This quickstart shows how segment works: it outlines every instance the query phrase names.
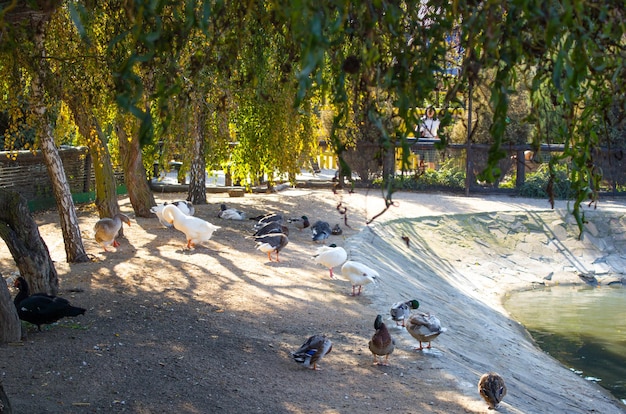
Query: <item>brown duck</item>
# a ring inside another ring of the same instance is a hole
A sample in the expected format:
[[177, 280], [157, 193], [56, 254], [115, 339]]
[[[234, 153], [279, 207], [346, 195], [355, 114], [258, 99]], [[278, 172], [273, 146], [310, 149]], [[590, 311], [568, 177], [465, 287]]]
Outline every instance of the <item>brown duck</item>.
[[[382, 315], [377, 315], [374, 325], [376, 331], [369, 342], [369, 348], [374, 356], [374, 364], [383, 365], [388, 365], [388, 357], [394, 350], [395, 346], [395, 342], [391, 336], [386, 326], [382, 321]], [[385, 356], [384, 361], [378, 361], [379, 356]]]
[[498, 405], [502, 400], [506, 394], [507, 390], [504, 380], [500, 375], [494, 372], [489, 372], [482, 375], [478, 383], [478, 391], [482, 398], [487, 402], [489, 409], [496, 409]]

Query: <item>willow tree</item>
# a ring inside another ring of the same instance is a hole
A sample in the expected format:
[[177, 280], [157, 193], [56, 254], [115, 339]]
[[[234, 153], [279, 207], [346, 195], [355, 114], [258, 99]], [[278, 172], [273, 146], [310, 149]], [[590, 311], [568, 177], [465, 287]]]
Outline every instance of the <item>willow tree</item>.
[[104, 13], [97, 15], [98, 19], [89, 20], [89, 24], [82, 27], [90, 36], [91, 42], [83, 42], [70, 18], [68, 9], [64, 8], [55, 13], [50, 23], [50, 29], [54, 34], [54, 38], [49, 41], [50, 48], [54, 48], [55, 58], [51, 63], [55, 66], [54, 71], [63, 82], [62, 98], [70, 110], [75, 124], [82, 138], [81, 142], [88, 146], [92, 161], [95, 180], [95, 202], [99, 217], [112, 217], [120, 211], [117, 195], [113, 164], [108, 144], [109, 139], [103, 128], [112, 123], [115, 110], [113, 102], [114, 90], [111, 73], [106, 70], [106, 46], [109, 39], [105, 38], [106, 19], [111, 19], [115, 17]]
[[28, 108], [30, 112], [27, 116], [28, 124], [33, 126], [37, 136], [37, 144], [42, 153], [50, 178], [59, 216], [65, 247], [67, 261], [71, 263], [89, 261], [83, 245], [77, 218], [69, 186], [57, 148], [53, 131], [53, 126], [56, 113], [55, 108], [59, 106], [60, 98], [58, 79], [50, 68], [46, 37], [48, 33], [48, 24], [52, 14], [60, 7], [61, 2], [52, 1], [40, 4], [26, 4], [14, 2], [3, 8], [3, 30], [2, 34], [4, 38], [2, 51], [5, 62], [11, 61], [23, 70], [9, 73], [19, 76], [26, 72], [28, 78], [26, 92], [22, 90], [22, 96], [29, 96]]

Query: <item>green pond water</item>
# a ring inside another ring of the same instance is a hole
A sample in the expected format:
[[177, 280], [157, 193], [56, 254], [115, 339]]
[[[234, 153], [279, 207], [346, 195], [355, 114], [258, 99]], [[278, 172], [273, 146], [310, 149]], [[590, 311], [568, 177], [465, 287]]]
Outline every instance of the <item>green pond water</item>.
[[531, 334], [541, 348], [579, 375], [590, 381], [594, 381], [611, 392], [615, 396], [626, 403], [626, 288], [622, 286], [616, 287], [554, 287], [513, 293], [506, 300], [505, 307], [517, 321], [521, 322]]

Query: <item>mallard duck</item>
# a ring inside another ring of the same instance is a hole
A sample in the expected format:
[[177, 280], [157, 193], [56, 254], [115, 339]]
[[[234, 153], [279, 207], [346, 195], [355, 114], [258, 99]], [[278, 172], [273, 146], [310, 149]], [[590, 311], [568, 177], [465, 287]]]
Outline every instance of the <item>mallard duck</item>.
[[[387, 361], [389, 356], [394, 350], [395, 346], [395, 342], [391, 336], [385, 324], [383, 323], [381, 315], [377, 315], [374, 325], [376, 331], [369, 342], [369, 348], [374, 356], [374, 364], [384, 365], [388, 365]], [[385, 357], [384, 361], [378, 362], [378, 356], [383, 356]]]
[[163, 212], [163, 217], [166, 222], [173, 224], [174, 228], [182, 232], [186, 235], [187, 244], [187, 248], [191, 249], [195, 245], [209, 240], [214, 232], [220, 228], [206, 221], [196, 217], [185, 215], [180, 209], [171, 204], [164, 207]]
[[418, 350], [423, 350], [422, 342], [428, 342], [427, 348], [431, 348], [431, 341], [433, 340], [443, 332], [445, 332], [445, 328], [442, 328], [439, 319], [432, 314], [418, 311], [413, 313], [409, 318], [406, 328], [410, 335], [419, 341], [420, 345]]
[[195, 209], [192, 203], [188, 201], [182, 200], [178, 200], [171, 202], [165, 202], [152, 207], [151, 207], [150, 211], [154, 214], [156, 214], [161, 224], [166, 227], [171, 228], [172, 224], [163, 219], [162, 213], [165, 206], [168, 205], [174, 205], [179, 209], [186, 215], [193, 216], [195, 213]]
[[41, 293], [30, 295], [29, 286], [24, 277], [20, 277], [15, 280], [14, 285], [19, 291], [14, 300], [14, 304], [18, 313], [19, 319], [37, 325], [39, 331], [41, 331], [41, 325], [47, 324], [51, 324], [65, 317], [74, 317], [85, 313], [86, 309], [78, 307], [72, 306], [67, 299]]
[[131, 225], [130, 220], [125, 214], [117, 213], [111, 218], [103, 218], [97, 221], [94, 226], [94, 237], [97, 243], [98, 243], [103, 247], [104, 251], [108, 251], [107, 246], [119, 247], [119, 243], [114, 239], [117, 237], [118, 233], [122, 226], [122, 223], [126, 223], [129, 227]]
[[410, 301], [398, 302], [393, 304], [390, 310], [390, 314], [392, 318], [396, 323], [396, 326], [400, 325], [404, 327], [405, 325], [405, 320], [410, 317], [411, 311], [419, 308], [419, 302], [416, 300], [408, 300]]
[[333, 269], [334, 267], [342, 265], [347, 259], [347, 253], [344, 248], [336, 246], [337, 245], [333, 243], [328, 246], [322, 246], [317, 249], [316, 253], [313, 257], [314, 262], [322, 265], [328, 268], [330, 273], [330, 278], [334, 278]]
[[297, 229], [302, 230], [309, 227], [310, 223], [308, 217], [303, 215], [299, 218], [294, 218], [288, 219], [288, 223], [293, 224], [294, 224]]
[[[347, 277], [352, 282], [352, 296], [356, 296], [361, 294], [362, 286], [371, 283], [376, 284], [380, 276], [375, 270], [359, 262], [353, 261], [346, 261], [342, 267], [341, 271], [343, 276]], [[358, 285], [358, 292], [354, 291]]]
[[255, 232], [252, 236], [260, 236], [271, 233], [282, 233], [288, 236], [289, 234], [289, 228], [281, 223], [279, 222], [270, 222], [259, 228]]
[[230, 220], [245, 220], [246, 215], [245, 212], [232, 208], [227, 208], [225, 204], [221, 204], [220, 207], [220, 212], [218, 213], [218, 217], [223, 219]]
[[490, 372], [482, 375], [478, 383], [478, 392], [488, 405], [488, 409], [496, 409], [498, 405], [503, 399], [507, 392], [507, 389], [503, 378], [498, 374], [494, 372]]
[[284, 221], [282, 214], [276, 213], [269, 213], [264, 215], [255, 217], [249, 219], [257, 221], [254, 226], [255, 230], [257, 230], [267, 224], [271, 222], [278, 222], [283, 225]]
[[317, 365], [325, 355], [331, 352], [332, 348], [332, 341], [323, 335], [313, 335], [307, 339], [305, 343], [297, 350], [291, 354], [295, 361], [299, 363], [303, 363], [305, 367], [315, 370], [320, 370]]
[[281, 233], [270, 233], [263, 235], [254, 237], [256, 244], [256, 248], [261, 251], [267, 253], [269, 261], [272, 261], [271, 253], [274, 252], [276, 253], [276, 261], [279, 262], [279, 253], [289, 242], [288, 238], [285, 234]]
[[332, 231], [330, 226], [328, 222], [322, 221], [317, 221], [311, 226], [312, 238], [313, 242], [318, 242], [326, 240], [330, 236]]

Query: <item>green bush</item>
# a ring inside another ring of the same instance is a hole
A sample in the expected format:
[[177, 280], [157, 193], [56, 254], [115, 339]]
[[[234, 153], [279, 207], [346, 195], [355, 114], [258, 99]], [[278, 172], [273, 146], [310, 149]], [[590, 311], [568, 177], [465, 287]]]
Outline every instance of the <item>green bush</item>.
[[[518, 190], [521, 196], [532, 198], [548, 198], [547, 187], [550, 177], [549, 166], [546, 164], [540, 167], [537, 171], [526, 175], [524, 185]], [[566, 165], [556, 165], [555, 177], [553, 183], [553, 195], [555, 199], [571, 199], [575, 195], [570, 182]]]

